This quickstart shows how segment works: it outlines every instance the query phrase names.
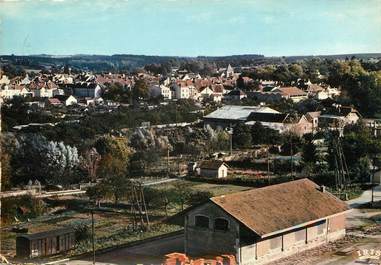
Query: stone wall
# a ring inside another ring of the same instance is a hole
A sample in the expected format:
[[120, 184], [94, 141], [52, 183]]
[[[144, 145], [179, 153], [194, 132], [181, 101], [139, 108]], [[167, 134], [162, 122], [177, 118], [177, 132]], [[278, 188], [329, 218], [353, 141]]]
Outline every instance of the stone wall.
[[[237, 244], [238, 246], [239, 230], [239, 224], [216, 205], [212, 203], [207, 203], [189, 212], [186, 218], [185, 225], [185, 251], [187, 255], [194, 256], [199, 256], [205, 254], [236, 254]], [[228, 231], [216, 231], [214, 227], [214, 220], [217, 218], [224, 218], [229, 222]], [[195, 219], [197, 215], [207, 216], [209, 219], [209, 227], [207, 228], [197, 227], [195, 223]]]
[[345, 236], [345, 214], [341, 214], [330, 218], [325, 221], [314, 224], [295, 231], [284, 233], [278, 236], [263, 240], [254, 244], [240, 247], [240, 264], [247, 265], [254, 265], [263, 264], [304, 251], [341, 238]]

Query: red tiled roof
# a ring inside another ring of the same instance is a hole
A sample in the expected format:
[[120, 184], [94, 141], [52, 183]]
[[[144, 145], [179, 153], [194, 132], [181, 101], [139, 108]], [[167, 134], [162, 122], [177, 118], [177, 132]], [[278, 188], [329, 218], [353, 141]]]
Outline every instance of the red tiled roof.
[[280, 92], [282, 95], [291, 96], [306, 96], [307, 94], [307, 93], [296, 87], [283, 87], [275, 89], [276, 92]]
[[61, 101], [59, 99], [55, 98], [49, 98], [48, 101], [49, 103], [54, 105], [59, 104], [61, 104]]

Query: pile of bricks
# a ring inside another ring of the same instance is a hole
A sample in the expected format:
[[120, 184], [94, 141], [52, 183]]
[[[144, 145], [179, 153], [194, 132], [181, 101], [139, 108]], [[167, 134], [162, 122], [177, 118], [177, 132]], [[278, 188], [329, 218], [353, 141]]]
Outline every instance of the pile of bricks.
[[209, 257], [195, 258], [193, 259], [189, 257], [182, 253], [171, 253], [166, 255], [165, 254], [165, 259], [163, 263], [163, 265], [206, 265], [204, 264], [213, 265], [236, 265], [235, 256], [233, 255], [222, 255]]

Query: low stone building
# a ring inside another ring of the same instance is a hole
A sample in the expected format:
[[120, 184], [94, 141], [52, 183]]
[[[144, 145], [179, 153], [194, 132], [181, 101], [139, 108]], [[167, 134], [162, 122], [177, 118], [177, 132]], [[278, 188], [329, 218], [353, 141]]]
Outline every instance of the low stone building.
[[290, 182], [212, 198], [206, 203], [188, 209], [176, 217], [184, 217], [185, 234], [184, 245], [185, 253], [190, 256], [195, 257], [224, 254], [233, 254], [239, 264], [262, 264], [341, 238], [345, 236], [345, 226], [346, 214], [349, 209], [345, 203], [326, 191], [324, 187], [320, 187], [308, 179], [302, 179]]
[[204, 125], [208, 125], [214, 128], [225, 128], [234, 126], [239, 123], [244, 123], [248, 121], [249, 116], [253, 113], [279, 113], [279, 112], [271, 108], [264, 106], [260, 105], [256, 106], [250, 106], [230, 105], [226, 105], [214, 111], [203, 117]]
[[223, 161], [219, 160], [209, 160], [205, 161], [201, 161], [197, 167], [198, 171], [198, 175], [202, 177], [221, 178], [226, 178], [228, 173], [228, 167]]

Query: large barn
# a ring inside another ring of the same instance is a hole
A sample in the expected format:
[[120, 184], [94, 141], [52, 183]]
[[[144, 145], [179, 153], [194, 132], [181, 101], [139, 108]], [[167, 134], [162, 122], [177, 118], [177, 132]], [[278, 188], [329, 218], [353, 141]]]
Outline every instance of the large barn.
[[302, 179], [290, 182], [212, 198], [204, 204], [189, 209], [178, 216], [184, 217], [185, 235], [184, 246], [186, 254], [195, 257], [226, 254], [234, 254], [239, 264], [262, 264], [274, 260], [344, 237], [346, 232], [345, 227], [346, 214], [349, 210], [347, 204], [326, 191], [324, 187], [319, 186], [307, 179]]
[[223, 128], [231, 127], [239, 123], [244, 123], [248, 121], [249, 116], [253, 113], [279, 113], [279, 112], [271, 108], [264, 106], [248, 106], [230, 105], [226, 105], [207, 115], [203, 117], [204, 124], [209, 125], [213, 128], [218, 128], [216, 127]]

